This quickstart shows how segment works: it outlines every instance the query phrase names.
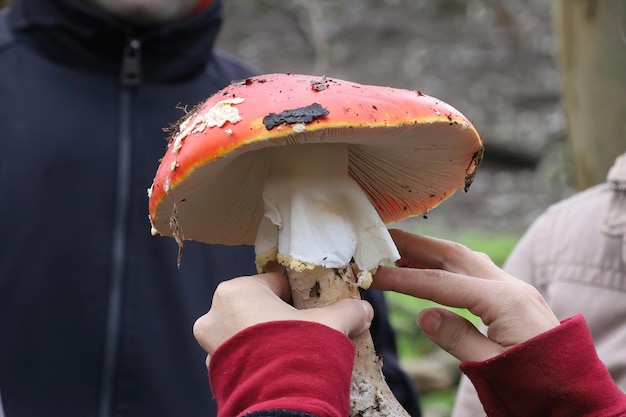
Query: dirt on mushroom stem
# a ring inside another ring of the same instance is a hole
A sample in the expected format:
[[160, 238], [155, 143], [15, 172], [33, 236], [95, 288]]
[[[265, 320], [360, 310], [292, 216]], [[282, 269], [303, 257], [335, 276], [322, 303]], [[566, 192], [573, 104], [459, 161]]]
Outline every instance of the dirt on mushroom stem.
[[[368, 417], [383, 416], [410, 417], [396, 399], [385, 381], [382, 372], [382, 361], [376, 354], [371, 335], [368, 331], [352, 339], [355, 346], [355, 360], [351, 384], [351, 417]], [[327, 306], [345, 298], [360, 299], [359, 288], [352, 267], [349, 265], [343, 268], [326, 268], [317, 266], [312, 269], [298, 271], [287, 268], [294, 306], [299, 309], [303, 309]]]

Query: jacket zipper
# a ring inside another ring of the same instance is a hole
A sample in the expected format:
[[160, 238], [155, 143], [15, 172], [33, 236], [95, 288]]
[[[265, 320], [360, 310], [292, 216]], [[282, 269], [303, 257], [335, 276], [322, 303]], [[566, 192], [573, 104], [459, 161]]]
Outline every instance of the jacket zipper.
[[111, 417], [113, 413], [115, 378], [119, 351], [124, 291], [127, 231], [130, 201], [131, 175], [132, 128], [134, 89], [141, 81], [141, 42], [135, 38], [131, 38], [126, 44], [123, 55], [120, 79], [122, 86], [120, 91], [119, 116], [118, 155], [115, 215], [113, 233], [111, 267], [110, 288], [104, 344], [100, 398], [98, 417]]

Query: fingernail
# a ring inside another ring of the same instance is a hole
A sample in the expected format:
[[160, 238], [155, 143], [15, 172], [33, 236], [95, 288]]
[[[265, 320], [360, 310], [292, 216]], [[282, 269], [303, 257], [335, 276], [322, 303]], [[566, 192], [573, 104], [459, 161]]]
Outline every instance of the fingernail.
[[438, 311], [434, 310], [425, 310], [420, 313], [418, 317], [418, 323], [421, 328], [425, 333], [430, 334], [435, 334], [440, 326], [442, 321], [442, 316]]

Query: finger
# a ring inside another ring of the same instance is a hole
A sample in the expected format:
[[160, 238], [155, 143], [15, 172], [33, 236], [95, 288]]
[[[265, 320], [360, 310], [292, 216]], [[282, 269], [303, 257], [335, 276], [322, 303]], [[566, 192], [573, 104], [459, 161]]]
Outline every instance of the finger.
[[503, 352], [505, 348], [483, 335], [474, 325], [464, 318], [448, 310], [435, 308], [422, 311], [418, 317], [418, 324], [424, 333], [436, 344], [461, 361], [483, 361], [491, 358]]
[[[400, 264], [422, 268], [431, 268], [442, 269], [458, 273], [490, 278], [501, 279], [508, 276], [500, 273], [500, 269], [491, 261], [487, 255], [473, 251], [462, 244], [442, 239], [409, 233], [394, 228], [390, 233], [402, 257]], [[495, 277], [489, 277], [492, 273]]]
[[318, 322], [341, 332], [350, 337], [356, 336], [369, 329], [374, 313], [372, 306], [367, 301], [352, 299], [343, 299], [329, 306], [304, 310], [300, 311], [302, 319], [312, 321]]
[[482, 317], [485, 308], [489, 306], [488, 300], [507, 292], [513, 285], [507, 282], [491, 281], [487, 280], [437, 269], [408, 269], [388, 267], [379, 268], [373, 280], [371, 287], [386, 291], [393, 291], [436, 302], [447, 306], [468, 309], [474, 314]]
[[424, 264], [417, 261], [414, 261], [407, 258], [402, 257], [396, 261], [395, 264], [398, 267], [412, 268], [419, 269], [428, 269], [431, 267], [428, 265]]
[[[467, 309], [487, 322], [493, 320], [492, 314], [487, 317], [489, 310], [498, 311], [508, 306], [503, 300], [519, 297], [517, 293], [520, 281], [498, 280], [491, 280], [460, 274], [438, 269], [410, 269], [387, 267], [379, 267], [371, 286], [380, 290], [397, 292], [432, 301], [446, 306]], [[501, 301], [495, 306], [493, 299]]]
[[[397, 229], [390, 229], [389, 231], [396, 245], [401, 256], [401, 260], [399, 262], [400, 266], [405, 266], [421, 268], [435, 268], [442, 269], [442, 264], [441, 257], [435, 254], [433, 249], [440, 246], [438, 239], [430, 237], [410, 233]], [[429, 250], [422, 250], [425, 245], [429, 246]]]
[[264, 285], [265, 285], [273, 292], [285, 302], [291, 302], [291, 292], [287, 276], [281, 273], [277, 272], [272, 272], [254, 276]]
[[291, 305], [285, 302], [290, 300], [290, 293], [289, 286], [285, 277], [278, 273], [268, 273], [266, 274], [240, 277], [221, 282], [214, 292], [211, 308], [206, 314], [196, 320], [193, 327], [194, 337], [207, 353], [211, 353], [226, 340], [245, 328], [261, 322], [270, 321], [287, 317], [295, 311]]
[[[208, 319], [207, 317], [207, 313], [195, 320], [192, 328], [192, 332], [196, 340], [201, 347], [207, 352], [212, 352], [216, 346], [213, 346], [205, 336], [207, 327], [207, 323]], [[208, 362], [209, 356], [207, 356], [207, 366]]]

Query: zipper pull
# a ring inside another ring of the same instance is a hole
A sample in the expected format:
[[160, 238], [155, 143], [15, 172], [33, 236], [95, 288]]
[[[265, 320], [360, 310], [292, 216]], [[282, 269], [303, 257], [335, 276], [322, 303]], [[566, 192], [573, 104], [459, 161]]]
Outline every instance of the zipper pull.
[[137, 39], [133, 37], [126, 45], [123, 52], [123, 57], [122, 61], [120, 78], [123, 85], [130, 86], [135, 86], [141, 84], [141, 42]]

